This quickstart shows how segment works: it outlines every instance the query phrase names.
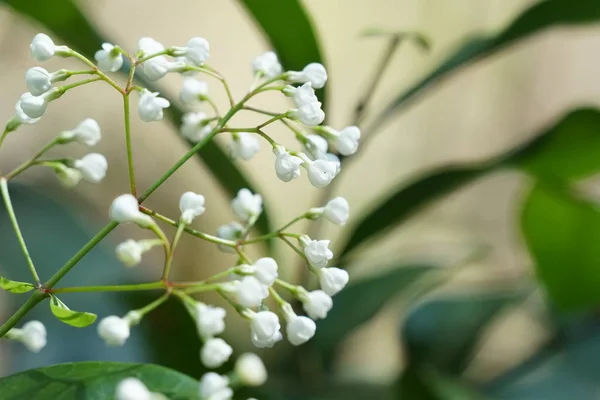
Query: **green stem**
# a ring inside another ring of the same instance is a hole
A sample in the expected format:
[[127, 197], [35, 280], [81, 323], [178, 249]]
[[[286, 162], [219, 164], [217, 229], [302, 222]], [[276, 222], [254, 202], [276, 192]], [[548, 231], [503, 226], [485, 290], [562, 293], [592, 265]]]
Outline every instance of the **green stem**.
[[306, 255], [292, 243], [285, 237], [281, 235], [279, 235], [279, 238], [287, 244], [304, 260], [306, 260]]
[[269, 142], [269, 144], [273, 147], [275, 147], [277, 144], [269, 135], [263, 132], [260, 128], [256, 128], [256, 133], [262, 137]]
[[126, 146], [128, 166], [130, 186], [131, 194], [136, 196], [136, 189], [135, 174], [133, 160], [133, 152], [131, 140], [130, 112], [130, 100], [128, 94], [124, 94], [123, 97], [124, 121], [125, 129]]
[[254, 112], [265, 115], [272, 116], [272, 117], [280, 115], [280, 113], [272, 112], [264, 110], [249, 106], [245, 106], [243, 109], [245, 110]]
[[185, 224], [180, 222], [175, 233], [168, 253], [163, 272], [162, 279], [164, 282], [168, 281], [169, 274], [171, 267], [175, 249], [180, 238], [184, 228], [185, 228]]
[[124, 90], [118, 85], [108, 76], [98, 69], [96, 65], [81, 54], [71, 49], [71, 55], [80, 60], [89, 66], [93, 69], [95, 74], [99, 76], [101, 79], [105, 81], [114, 88], [121, 93], [124, 93]]
[[32, 309], [43, 300], [46, 296], [40, 292], [36, 292], [3, 324], [0, 327], [0, 339], [11, 329]]
[[9, 130], [5, 128], [0, 136], [0, 147], [1, 147], [6, 137], [9, 133]]
[[139, 309], [135, 310], [143, 316], [152, 311], [162, 304], [163, 303], [169, 298], [171, 293], [168, 292], [163, 295], [154, 301], [143, 307]]
[[261, 124], [257, 126], [257, 130], [259, 130], [272, 123], [276, 121], [284, 119], [287, 115], [287, 113], [284, 113], [277, 115], [268, 120]]
[[206, 71], [210, 72], [211, 76], [215, 77], [216, 79], [220, 80], [225, 90], [231, 107], [234, 107], [235, 103], [235, 101], [233, 97], [229, 86], [226, 80], [218, 71], [211, 67], [207, 65], [202, 66], [204, 67], [199, 67], [202, 69], [201, 72], [206, 72]]
[[297, 291], [297, 287], [291, 284], [280, 279], [276, 279], [275, 283], [280, 286], [286, 289], [292, 293], [292, 294], [296, 294], [298, 290]]
[[18, 241], [24, 256], [25, 256], [28, 266], [37, 285], [40, 283], [40, 279], [32, 260], [23, 237], [13, 208], [8, 189], [7, 184], [7, 179], [2, 177], [0, 180], [0, 188], [5, 205], [14, 230]]
[[100, 77], [96, 77], [92, 78], [86, 79], [67, 85], [65, 85], [57, 87], [62, 93], [64, 93], [69, 90], [83, 85], [98, 81], [103, 79]]
[[59, 288], [49, 291], [54, 294], [65, 293], [73, 293], [96, 292], [111, 292], [134, 291], [152, 290], [159, 289], [165, 289], [165, 284], [161, 281], [156, 282], [146, 283], [139, 284], [121, 285], [92, 286], [75, 287]]
[[207, 284], [203, 283], [204, 284], [199, 284], [198, 286], [187, 288], [182, 290], [182, 292], [186, 294], [190, 294], [208, 291], [213, 290], [219, 290], [222, 284], [220, 283], [211, 284]]
[[150, 59], [160, 56], [165, 55], [169, 55], [170, 51], [171, 50], [167, 49], [160, 52], [156, 53], [150, 55], [137, 60], [136, 62], [131, 64], [136, 66]]
[[275, 289], [271, 286], [270, 288], [269, 286], [269, 291], [270, 295], [271, 295], [280, 307], [284, 307], [283, 306], [288, 303], [277, 293]]
[[215, 114], [215, 115], [219, 116], [220, 114], [218, 108], [216, 104], [211, 98], [207, 97], [206, 96], [206, 100], [209, 104], [213, 110]]
[[40, 151], [29, 160], [25, 162], [19, 166], [9, 173], [6, 177], [7, 180], [10, 180], [34, 164], [42, 155], [53, 147], [61, 140], [57, 137], [52, 140], [45, 145]]

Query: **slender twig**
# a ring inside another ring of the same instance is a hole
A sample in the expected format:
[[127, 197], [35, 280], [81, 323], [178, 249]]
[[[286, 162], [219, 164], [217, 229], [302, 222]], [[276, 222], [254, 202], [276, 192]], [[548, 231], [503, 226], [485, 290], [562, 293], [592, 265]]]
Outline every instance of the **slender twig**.
[[57, 144], [59, 143], [60, 138], [54, 138], [49, 142], [36, 154], [30, 159], [14, 169], [14, 170], [7, 174], [6, 179], [9, 181], [28, 168], [35, 164], [36, 161], [45, 153]]
[[174, 252], [185, 226], [182, 222], [179, 222], [170, 247], [165, 264], [164, 270], [163, 271], [162, 280], [166, 282], [168, 281], [169, 273], [171, 268], [172, 262], [174, 256]]
[[0, 147], [1, 147], [6, 137], [9, 133], [9, 130], [5, 128], [0, 136]]
[[161, 281], [156, 282], [125, 285], [115, 285], [93, 286], [71, 287], [53, 289], [49, 290], [49, 293], [57, 294], [60, 293], [73, 293], [96, 292], [111, 292], [134, 291], [138, 291], [160, 289], [165, 289], [165, 284]]
[[130, 190], [132, 195], [136, 196], [136, 188], [135, 173], [133, 159], [133, 152], [131, 140], [130, 112], [130, 103], [129, 94], [123, 94], [124, 123], [125, 127], [125, 131], [126, 147], [128, 167], [130, 186]]
[[277, 116], [281, 114], [281, 113], [272, 112], [265, 110], [264, 110], [249, 106], [244, 106], [243, 109], [244, 110], [250, 111], [265, 115], [272, 116]]

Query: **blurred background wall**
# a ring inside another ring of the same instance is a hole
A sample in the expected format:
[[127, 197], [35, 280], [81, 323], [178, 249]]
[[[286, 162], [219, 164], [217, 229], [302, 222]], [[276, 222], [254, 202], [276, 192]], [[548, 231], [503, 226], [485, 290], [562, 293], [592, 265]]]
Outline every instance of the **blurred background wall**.
[[[454, 161], [476, 160], [499, 152], [521, 142], [575, 104], [600, 103], [600, 85], [589, 85], [598, 81], [600, 33], [597, 28], [578, 30], [553, 30], [469, 68], [404, 111], [364, 147], [342, 175], [337, 194], [347, 197], [355, 214], [369, 209], [386, 190], [424, 169]], [[396, 55], [376, 96], [374, 110], [432, 67], [467, 34], [498, 30], [535, 0], [305, 0], [305, 4], [320, 35], [330, 76], [328, 124], [340, 128], [346, 125], [384, 44], [376, 38], [360, 38], [365, 28], [379, 27], [391, 30], [416, 29], [433, 40], [433, 50], [428, 56], [406, 44]], [[516, 203], [526, 182], [515, 174], [499, 172], [427, 209], [384, 241], [360, 254], [353, 277], [375, 272], [369, 267], [373, 260], [384, 260], [392, 254], [409, 257], [437, 257], [441, 251], [453, 252], [481, 242], [491, 245], [490, 256], [472, 267], [458, 282], [487, 284], [517, 279], [528, 272], [529, 262], [515, 228]], [[140, 36], [150, 36], [167, 45], [183, 45], [191, 36], [205, 36], [211, 43], [210, 64], [228, 78], [235, 97], [243, 96], [252, 81], [251, 60], [268, 49], [255, 26], [233, 0], [180, 0], [169, 2], [150, 0], [97, 0], [80, 2], [93, 21], [125, 48], [133, 51]], [[101, 185], [81, 184], [67, 195], [48, 170], [31, 170], [19, 179], [86, 214], [98, 227], [106, 221], [110, 200], [128, 189], [120, 98], [107, 86], [98, 85], [71, 92], [50, 106], [42, 122], [8, 137], [0, 162], [0, 169], [6, 169], [23, 160], [61, 130], [69, 129], [88, 116], [98, 120], [105, 136], [95, 150], [108, 156], [108, 176]], [[28, 45], [34, 34], [44, 29], [0, 8], [0, 121], [8, 120], [21, 93], [26, 92], [24, 72], [35, 63], [30, 59]], [[399, 368], [395, 335], [397, 311], [391, 310], [349, 339], [348, 351], [340, 362], [340, 370], [350, 374], [387, 379]], [[152, 196], [149, 206], [175, 217], [180, 193], [189, 190], [205, 194], [208, 210], [196, 227], [212, 233], [219, 225], [230, 221], [229, 200], [197, 159], [192, 159]], [[146, 124], [133, 117], [135, 160], [140, 188], [147, 187], [188, 149], [166, 122]], [[246, 165], [249, 176], [258, 184], [278, 226], [312, 206], [317, 194], [305, 179], [283, 184], [273, 174], [271, 152], [266, 149]], [[174, 269], [180, 277], [205, 276], [212, 270], [225, 268], [235, 261], [202, 242], [186, 238], [179, 249]], [[511, 356], [529, 349], [543, 333], [543, 328], [524, 317], [515, 316], [513, 329], [523, 329], [529, 334], [513, 343], [498, 339], [493, 358], [481, 362], [493, 369]], [[268, 95], [259, 104], [264, 108], [283, 111], [290, 105], [279, 95]], [[170, 76], [160, 82], [163, 90], [174, 95], [181, 89], [181, 77]], [[115, 244], [126, 236], [140, 237], [138, 230], [123, 226], [107, 239]], [[72, 60], [50, 60], [45, 67], [49, 70], [77, 66]], [[284, 143], [294, 143], [289, 133], [275, 125], [270, 131]], [[219, 105], [227, 105], [219, 84], [207, 79]], [[245, 114], [231, 124], [240, 127], [261, 119]], [[327, 226], [321, 237], [331, 238], [335, 247], [338, 229]], [[279, 249], [285, 267], [297, 264], [284, 249]], [[157, 251], [154, 262], [148, 257], [150, 275], [162, 263]], [[70, 154], [82, 155], [85, 149], [73, 147]]]

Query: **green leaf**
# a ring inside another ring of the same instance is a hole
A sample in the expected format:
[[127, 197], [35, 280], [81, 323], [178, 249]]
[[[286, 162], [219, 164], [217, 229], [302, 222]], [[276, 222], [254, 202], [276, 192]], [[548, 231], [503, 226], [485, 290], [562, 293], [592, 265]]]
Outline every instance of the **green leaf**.
[[399, 41], [404, 40], [409, 40], [413, 42], [420, 48], [425, 51], [430, 51], [432, 46], [431, 41], [428, 37], [421, 33], [416, 31], [391, 31], [379, 28], [370, 28], [363, 31], [361, 35], [365, 37], [377, 37], [386, 36], [390, 38], [394, 38], [395, 37], [399, 39]]
[[198, 383], [195, 379], [172, 370], [157, 365], [108, 362], [81, 362], [63, 364], [31, 370], [7, 377], [0, 380], [0, 392], [3, 400], [18, 400], [22, 399], [37, 400], [59, 399], [64, 400], [104, 400], [113, 399], [116, 387], [120, 381], [126, 378], [133, 377], [140, 379], [151, 391], [165, 394], [170, 400], [187, 400], [196, 398], [198, 390]]
[[457, 379], [444, 376], [434, 369], [425, 367], [417, 368], [410, 364], [407, 369], [402, 373], [396, 385], [395, 390], [397, 394], [396, 398], [410, 400], [414, 399], [423, 400], [481, 400], [485, 397]]
[[[0, 0], [0, 4], [6, 4], [19, 13], [38, 21], [67, 44], [91, 59], [103, 42], [115, 43], [108, 36], [99, 33], [71, 0]], [[239, 189], [246, 187], [253, 192], [257, 192], [256, 188], [244, 174], [237, 168], [219, 145], [212, 140], [197, 154], [229, 195], [234, 196]], [[178, 132], [181, 121], [182, 111], [175, 106], [177, 102], [167, 96], [154, 85], [144, 83], [151, 91], [161, 91], [161, 97], [168, 98], [171, 104], [166, 113], [169, 118], [176, 128], [175, 133], [181, 141], [182, 139]], [[256, 228], [263, 233], [270, 232], [268, 215], [265, 209], [256, 224]], [[303, 40], [295, 42], [295, 46], [306, 46], [304, 40], [310, 44], [310, 36], [303, 36]]]
[[86, 327], [94, 323], [97, 317], [96, 315], [91, 313], [74, 311], [69, 309], [58, 297], [51, 295], [50, 302], [50, 307], [53, 314], [57, 319], [67, 324], [72, 326], [81, 328]]
[[562, 0], [546, 0], [538, 3], [529, 8], [510, 23], [508, 27], [496, 34], [474, 36], [468, 39], [456, 49], [441, 63], [429, 73], [392, 101], [374, 120], [379, 124], [396, 113], [401, 107], [406, 105], [431, 86], [441, 81], [460, 68], [472, 62], [477, 61], [489, 56], [506, 47], [550, 27], [559, 26], [568, 26], [594, 23], [600, 21], [600, 10], [597, 0], [579, 0], [575, 2], [570, 2]]
[[600, 274], [597, 269], [600, 261], [600, 213], [595, 205], [576, 197], [563, 187], [537, 184], [532, 190], [525, 202], [521, 217], [521, 227], [524, 238], [535, 262], [536, 271], [551, 298], [560, 309], [567, 310], [586, 308], [596, 308], [600, 303]]
[[431, 366], [441, 373], [451, 375], [460, 375], [468, 366], [481, 334], [492, 320], [506, 307], [524, 298], [527, 292], [523, 290], [506, 292], [478, 294], [465, 294], [449, 296], [428, 301], [419, 305], [408, 314], [404, 323], [402, 336], [406, 343], [408, 360], [410, 364], [418, 368], [425, 366]]
[[336, 346], [350, 333], [357, 327], [373, 318], [380, 309], [393, 297], [402, 293], [413, 283], [426, 274], [438, 269], [429, 265], [410, 265], [406, 266], [398, 266], [392, 270], [378, 276], [369, 277], [348, 286], [334, 297], [334, 306], [328, 314], [327, 318], [318, 322], [315, 336], [311, 342], [324, 353], [328, 353]]
[[6, 291], [13, 293], [19, 294], [28, 292], [33, 290], [34, 286], [29, 283], [9, 280], [3, 277], [0, 277], [0, 288]]

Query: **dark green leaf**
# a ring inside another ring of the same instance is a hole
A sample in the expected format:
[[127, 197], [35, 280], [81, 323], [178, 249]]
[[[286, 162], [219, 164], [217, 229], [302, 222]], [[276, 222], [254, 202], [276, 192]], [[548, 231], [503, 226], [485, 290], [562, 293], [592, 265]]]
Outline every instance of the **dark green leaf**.
[[32, 284], [24, 282], [14, 281], [9, 280], [3, 277], [0, 277], [0, 287], [4, 290], [9, 292], [18, 294], [25, 293], [31, 291], [34, 287]]
[[395, 386], [396, 398], [402, 400], [480, 400], [484, 398], [481, 394], [477, 393], [462, 382], [457, 379], [452, 379], [444, 376], [432, 368], [423, 367], [419, 368], [409, 365], [403, 373]]
[[134, 377], [140, 379], [151, 391], [165, 394], [170, 400], [188, 400], [196, 398], [198, 390], [198, 383], [195, 379], [177, 372], [157, 365], [104, 362], [83, 362], [63, 364], [26, 371], [0, 380], [0, 392], [3, 400], [46, 400], [50, 399], [71, 400], [106, 400], [114, 398], [115, 389], [119, 382], [125, 378]]
[[525, 240], [534, 260], [537, 273], [551, 298], [560, 309], [567, 310], [592, 307], [596, 308], [600, 303], [600, 274], [597, 269], [600, 261], [600, 213], [595, 205], [576, 197], [563, 188], [537, 184], [524, 203], [521, 219], [521, 227]]
[[[16, 11], [39, 22], [70, 46], [91, 58], [104, 41], [115, 43], [111, 39], [100, 33], [85, 17], [71, 0], [0, 0], [0, 4], [7, 4]], [[239, 189], [246, 187], [255, 192], [257, 191], [246, 176], [234, 165], [222, 148], [212, 140], [199, 152], [199, 156], [229, 195], [235, 195]], [[168, 109], [166, 114], [177, 129], [181, 122], [182, 111], [175, 106], [178, 103], [169, 98], [172, 106]], [[265, 210], [255, 225], [262, 233], [270, 232], [267, 212]], [[144, 83], [152, 91], [160, 91], [155, 87]], [[298, 41], [295, 46], [297, 46], [305, 41]], [[310, 42], [310, 36], [305, 36], [309, 38], [306, 42]], [[168, 96], [161, 94], [164, 98]]]
[[376, 124], [380, 124], [431, 86], [439, 82], [463, 66], [491, 55], [511, 44], [515, 43], [543, 30], [555, 26], [567, 26], [594, 23], [600, 21], [600, 10], [597, 0], [579, 0], [572, 2], [561, 0], [547, 0], [534, 5], [519, 16], [505, 29], [496, 34], [475, 36], [468, 39], [454, 51], [436, 68], [401, 94], [389, 104], [379, 116], [375, 118]]
[[80, 312], [71, 310], [60, 300], [55, 296], [51, 296], [50, 301], [50, 307], [53, 314], [57, 319], [67, 324], [72, 326], [81, 328], [86, 327], [94, 323], [97, 317], [95, 314], [84, 312]]
[[480, 335], [486, 327], [505, 307], [523, 299], [526, 291], [513, 291], [511, 292], [454, 295], [431, 300], [419, 305], [409, 313], [403, 326], [403, 337], [406, 343], [408, 361], [417, 368], [423, 366], [431, 366], [442, 373], [450, 375], [460, 375], [469, 364]]
[[312, 343], [325, 353], [329, 352], [357, 327], [373, 318], [380, 309], [393, 297], [400, 294], [423, 275], [437, 269], [428, 265], [411, 265], [407, 266], [400, 266], [381, 275], [367, 278], [352, 284], [348, 286], [334, 297], [334, 305], [327, 318], [317, 323], [317, 331]]

